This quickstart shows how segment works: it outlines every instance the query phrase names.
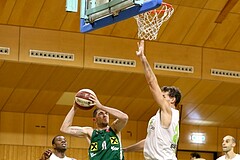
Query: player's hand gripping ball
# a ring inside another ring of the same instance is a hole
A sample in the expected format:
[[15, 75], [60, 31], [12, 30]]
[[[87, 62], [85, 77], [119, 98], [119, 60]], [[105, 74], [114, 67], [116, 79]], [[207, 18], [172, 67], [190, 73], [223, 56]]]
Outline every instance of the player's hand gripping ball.
[[75, 105], [79, 108], [85, 110], [89, 110], [93, 108], [95, 104], [93, 101], [89, 100], [91, 94], [96, 96], [96, 95], [92, 90], [88, 89], [83, 89], [79, 90], [75, 96]]

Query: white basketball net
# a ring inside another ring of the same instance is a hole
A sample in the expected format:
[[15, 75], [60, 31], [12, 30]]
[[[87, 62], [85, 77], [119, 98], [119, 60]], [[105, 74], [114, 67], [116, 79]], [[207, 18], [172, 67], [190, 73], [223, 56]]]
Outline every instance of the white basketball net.
[[136, 19], [138, 27], [138, 38], [148, 40], [156, 40], [158, 35], [158, 32], [162, 24], [170, 18], [174, 11], [172, 5], [166, 3], [162, 3], [161, 7], [160, 9], [156, 9], [142, 13], [133, 17]]

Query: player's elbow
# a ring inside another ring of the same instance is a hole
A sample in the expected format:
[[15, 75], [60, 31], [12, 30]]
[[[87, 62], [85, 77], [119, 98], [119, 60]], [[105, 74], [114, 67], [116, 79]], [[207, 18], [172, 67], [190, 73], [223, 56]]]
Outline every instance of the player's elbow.
[[122, 121], [126, 123], [127, 123], [129, 118], [127, 114], [124, 113], [122, 117], [121, 118]]
[[60, 132], [65, 133], [65, 130], [62, 128], [60, 128]]
[[127, 114], [124, 114], [124, 119], [123, 117], [124, 121], [126, 121], [127, 122], [129, 118]]
[[65, 133], [67, 133], [67, 128], [63, 126], [61, 126], [60, 131], [60, 132]]

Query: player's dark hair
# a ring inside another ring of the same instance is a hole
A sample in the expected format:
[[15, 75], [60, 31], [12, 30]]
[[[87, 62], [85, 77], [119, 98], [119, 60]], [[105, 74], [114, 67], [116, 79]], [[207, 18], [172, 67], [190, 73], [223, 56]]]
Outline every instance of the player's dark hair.
[[61, 135], [56, 135], [52, 140], [52, 145], [55, 144], [55, 139], [60, 136], [63, 136]]
[[96, 117], [97, 113], [97, 111], [100, 109], [97, 108], [95, 109], [94, 109], [93, 113], [93, 117]]
[[181, 100], [181, 92], [177, 87], [173, 86], [164, 86], [160, 89], [164, 92], [169, 92], [169, 96], [171, 97], [175, 97], [176, 101], [175, 99], [175, 104], [173, 105], [177, 106]]
[[191, 157], [194, 158], [201, 158], [200, 154], [199, 154], [195, 152], [193, 152], [192, 154], [191, 152]]

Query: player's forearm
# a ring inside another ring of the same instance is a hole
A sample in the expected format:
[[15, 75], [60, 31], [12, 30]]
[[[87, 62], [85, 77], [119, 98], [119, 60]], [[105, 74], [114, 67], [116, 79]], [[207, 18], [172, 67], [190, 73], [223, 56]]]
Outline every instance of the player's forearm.
[[155, 75], [152, 69], [151, 68], [151, 67], [148, 62], [146, 56], [142, 55], [144, 56], [140, 56], [140, 59], [143, 65], [146, 79], [149, 85], [150, 83], [150, 86], [152, 82], [156, 82], [157, 80]]
[[131, 152], [143, 150], [145, 141], [145, 139], [144, 139], [140, 141], [135, 144], [129, 146], [125, 148], [122, 149], [126, 152]]
[[116, 118], [118, 118], [120, 120], [124, 121], [128, 121], [128, 115], [125, 113], [117, 109], [109, 107], [103, 105], [99, 105], [98, 108], [103, 110], [107, 112]]
[[61, 132], [67, 133], [68, 131], [68, 127], [70, 127], [72, 125], [73, 119], [77, 109], [74, 107], [73, 106], [66, 116], [64, 120], [60, 129]]

